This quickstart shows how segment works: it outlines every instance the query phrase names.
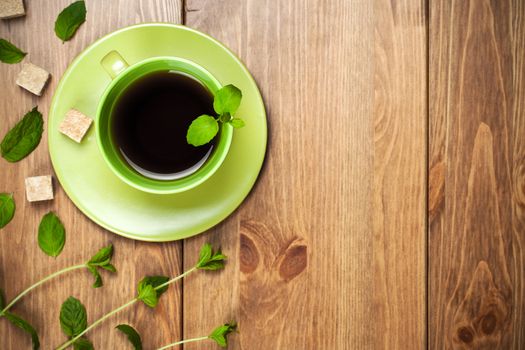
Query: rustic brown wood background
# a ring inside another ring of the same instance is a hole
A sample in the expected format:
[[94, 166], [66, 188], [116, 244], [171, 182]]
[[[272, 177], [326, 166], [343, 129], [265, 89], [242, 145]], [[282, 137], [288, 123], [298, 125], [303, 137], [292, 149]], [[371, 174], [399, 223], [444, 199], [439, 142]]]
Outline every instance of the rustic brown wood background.
[[[69, 274], [29, 295], [13, 309], [39, 328], [43, 350], [63, 342], [58, 320], [59, 305], [71, 294], [84, 301], [91, 321], [134, 296], [135, 284], [144, 274], [160, 273], [174, 275], [193, 264], [199, 248], [205, 241], [221, 245], [230, 258], [227, 268], [219, 274], [195, 274], [167, 293], [155, 311], [137, 304], [88, 334], [97, 349], [129, 349], [125, 339], [112, 328], [120, 322], [130, 323], [142, 332], [146, 350], [177, 340], [205, 334], [217, 324], [236, 318], [242, 331], [231, 338], [231, 349], [525, 349], [525, 109], [525, 4], [519, 0], [354, 0], [86, 0], [89, 15], [74, 39], [64, 45], [52, 33], [56, 16], [71, 0], [26, 1], [27, 17], [0, 21], [0, 35], [28, 51], [30, 60], [50, 71], [53, 77], [43, 97], [33, 97], [13, 84], [21, 65], [0, 64], [0, 136], [35, 104], [46, 115], [57, 81], [73, 58], [96, 38], [128, 24], [156, 21], [182, 23], [215, 36], [240, 56], [257, 80], [267, 107], [270, 131], [267, 159], [256, 187], [239, 210], [212, 230], [186, 241], [157, 244], [130, 241], [99, 228], [78, 211], [57, 184], [55, 201], [29, 204], [24, 198], [24, 177], [52, 173], [45, 135], [36, 152], [15, 165], [0, 159], [0, 192], [14, 192], [18, 210], [13, 221], [0, 232], [0, 285], [10, 298], [36, 280], [63, 267], [82, 261], [110, 240], [116, 246], [115, 263], [120, 269], [116, 276], [105, 275], [104, 288], [91, 290], [91, 276], [86, 272]], [[37, 248], [36, 233], [41, 216], [49, 210], [55, 210], [65, 223], [69, 236], [64, 252], [56, 259], [47, 257]], [[0, 318], [0, 350], [31, 348], [27, 336]], [[185, 349], [215, 349], [212, 343], [187, 345]]]

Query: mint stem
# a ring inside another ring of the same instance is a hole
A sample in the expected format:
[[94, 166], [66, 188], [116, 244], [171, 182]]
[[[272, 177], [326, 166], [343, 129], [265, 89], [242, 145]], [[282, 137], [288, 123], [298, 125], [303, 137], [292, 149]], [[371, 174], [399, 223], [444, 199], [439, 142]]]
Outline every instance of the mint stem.
[[80, 264], [82, 265], [77, 265], [65, 268], [54, 273], [46, 277], [35, 283], [16, 296], [1, 312], [0, 310], [0, 316], [4, 314], [7, 311], [20, 299], [34, 289], [48, 281], [60, 275], [73, 270], [84, 268], [86, 267], [86, 264]]
[[[123, 305], [106, 314], [97, 320], [83, 331], [71, 339], [60, 346], [55, 350], [63, 350], [72, 345], [77, 340], [90, 330], [108, 318], [117, 313], [132, 305], [139, 300], [137, 296]], [[185, 277], [197, 269], [197, 267], [195, 266], [185, 272], [158, 286], [154, 288], [156, 290], [160, 289]]]
[[158, 350], [162, 350], [167, 349], [174, 346], [192, 342], [195, 342], [209, 339], [208, 335], [203, 337], [200, 337], [183, 340], [176, 342], [172, 343], [157, 349]]

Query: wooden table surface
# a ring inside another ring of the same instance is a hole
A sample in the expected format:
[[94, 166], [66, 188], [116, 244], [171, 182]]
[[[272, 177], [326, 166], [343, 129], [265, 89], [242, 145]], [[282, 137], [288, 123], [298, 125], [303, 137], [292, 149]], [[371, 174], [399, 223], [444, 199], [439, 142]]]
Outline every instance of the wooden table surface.
[[[24, 177], [53, 173], [45, 135], [36, 151], [15, 165], [0, 159], [0, 192], [14, 192], [17, 208], [14, 220], [0, 232], [0, 284], [9, 299], [36, 280], [59, 269], [85, 260], [102, 245], [113, 242], [118, 273], [114, 276], [105, 275], [105, 287], [92, 290], [89, 272], [71, 273], [34, 291], [12, 309], [39, 329], [43, 349], [50, 349], [65, 340], [57, 319], [61, 303], [72, 294], [85, 304], [91, 321], [134, 296], [136, 282], [146, 274], [176, 275], [193, 264], [203, 242], [220, 245], [230, 258], [224, 272], [194, 274], [163, 296], [156, 310], [137, 304], [88, 334], [97, 349], [129, 349], [125, 339], [113, 329], [119, 322], [133, 324], [143, 335], [146, 350], [180, 339], [206, 334], [216, 325], [236, 318], [241, 332], [231, 338], [231, 349], [525, 349], [525, 3], [520, 0], [326, 0], [87, 0], [88, 18], [72, 41], [62, 44], [53, 34], [55, 16], [72, 0], [26, 1], [27, 16], [0, 22], [0, 35], [28, 51], [30, 61], [51, 71], [52, 79], [42, 98], [33, 97], [13, 84], [21, 65], [0, 64], [0, 136], [35, 104], [46, 116], [53, 93], [66, 67], [80, 51], [102, 35], [129, 24], [157, 21], [183, 23], [218, 38], [240, 56], [254, 76], [264, 97], [269, 119], [269, 144], [264, 168], [250, 196], [232, 216], [204, 234], [182, 241], [157, 244], [126, 240], [99, 227], [78, 211], [57, 183], [54, 201], [28, 204], [24, 194]], [[43, 214], [53, 209], [63, 220], [69, 236], [63, 253], [55, 260], [43, 254], [37, 246], [37, 226]], [[28, 337], [0, 318], [0, 349], [30, 349]], [[185, 349], [216, 349], [212, 343], [189, 344]]]

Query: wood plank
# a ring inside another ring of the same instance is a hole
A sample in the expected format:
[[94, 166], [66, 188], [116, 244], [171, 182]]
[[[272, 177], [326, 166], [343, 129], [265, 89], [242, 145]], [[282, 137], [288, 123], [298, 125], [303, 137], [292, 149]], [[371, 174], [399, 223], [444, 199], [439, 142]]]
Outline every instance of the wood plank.
[[478, 0], [452, 2], [438, 0], [431, 2], [430, 43], [430, 115], [429, 246], [429, 348], [437, 349], [522, 349], [525, 343], [525, 188], [525, 120], [523, 116], [525, 69], [524, 55], [525, 41], [525, 4], [521, 1], [500, 1]]
[[[93, 320], [134, 296], [136, 283], [144, 274], [161, 273], [174, 275], [180, 271], [181, 243], [147, 244], [121, 238], [102, 229], [83, 216], [73, 205], [55, 181], [56, 197], [52, 202], [30, 204], [25, 199], [23, 182], [25, 177], [52, 173], [47, 144], [47, 132], [35, 152], [19, 163], [11, 164], [0, 158], [0, 192], [14, 192], [17, 208], [14, 220], [0, 232], [0, 285], [10, 298], [36, 280], [63, 267], [84, 261], [99, 248], [111, 241], [115, 246], [115, 264], [120, 272], [115, 276], [104, 275], [106, 286], [95, 290], [91, 288], [92, 278], [87, 271], [70, 274], [37, 290], [14, 307], [13, 311], [28, 319], [40, 332], [43, 349], [49, 349], [66, 340], [59, 327], [58, 316], [61, 303], [70, 295], [80, 298], [88, 309], [89, 320]], [[180, 1], [160, 0], [121, 0], [115, 1], [93, 0], [87, 1], [87, 21], [79, 30], [75, 38], [64, 44], [53, 34], [54, 22], [59, 11], [73, 1], [67, 0], [49, 1], [26, 1], [27, 17], [0, 22], [0, 37], [8, 39], [29, 52], [29, 60], [51, 71], [52, 79], [42, 98], [34, 97], [18, 88], [14, 82], [21, 66], [0, 64], [0, 136], [4, 134], [18, 119], [34, 105], [38, 105], [46, 119], [51, 98], [61, 75], [74, 57], [95, 39], [120, 27], [140, 22], [161, 21], [180, 23], [182, 19]], [[159, 346], [180, 337], [180, 289], [173, 287], [155, 311], [138, 305], [90, 333], [89, 337], [98, 349], [125, 349], [127, 340], [113, 329], [120, 322], [131, 323], [143, 333], [145, 349]], [[40, 218], [49, 210], [56, 211], [64, 223], [68, 233], [66, 246], [62, 254], [56, 259], [45, 256], [37, 246], [36, 233]], [[26, 335], [0, 318], [0, 349], [29, 349], [29, 341]]]
[[[426, 149], [426, 13], [423, 1], [359, 1], [187, 0], [186, 24], [209, 33], [225, 43], [241, 57], [258, 82], [266, 103], [270, 127], [268, 155], [261, 176], [251, 195], [236, 213], [207, 233], [184, 242], [184, 264], [191, 267], [202, 243], [210, 241], [221, 245], [231, 259], [221, 274], [195, 275], [184, 283], [184, 336], [196, 336], [222, 322], [235, 319], [240, 322], [240, 335], [232, 338], [233, 349], [417, 349], [425, 345]], [[184, 349], [208, 349], [208, 344], [190, 344]]]

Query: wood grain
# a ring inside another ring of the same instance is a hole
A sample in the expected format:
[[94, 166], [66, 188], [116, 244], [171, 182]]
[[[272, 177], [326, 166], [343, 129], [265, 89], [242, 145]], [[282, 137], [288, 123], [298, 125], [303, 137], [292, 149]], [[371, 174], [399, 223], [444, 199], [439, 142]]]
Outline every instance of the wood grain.
[[[66, 340], [59, 327], [58, 315], [61, 304], [70, 294], [78, 298], [87, 306], [89, 320], [93, 320], [133, 297], [135, 292], [135, 283], [146, 274], [178, 274], [181, 266], [181, 243], [150, 244], [131, 241], [105, 231], [93, 223], [77, 210], [55, 180], [55, 197], [54, 201], [30, 204], [25, 200], [23, 179], [28, 176], [53, 174], [47, 147], [47, 133], [44, 134], [41, 144], [29, 157], [13, 165], [0, 158], [0, 192], [14, 192], [17, 208], [14, 220], [0, 232], [0, 288], [5, 289], [8, 300], [33, 282], [61, 268], [84, 261], [101, 247], [111, 241], [115, 246], [115, 264], [120, 271], [115, 277], [104, 273], [105, 287], [98, 289], [91, 289], [92, 278], [87, 271], [72, 273], [44, 286], [22, 300], [12, 310], [29, 320], [39, 330], [43, 349], [49, 349]], [[54, 21], [60, 10], [69, 4], [70, 0], [38, 1], [26, 1], [27, 16], [0, 22], [0, 37], [8, 39], [28, 52], [28, 60], [52, 72], [52, 80], [41, 98], [34, 97], [14, 84], [21, 65], [0, 64], [0, 133], [2, 137], [33, 105], [38, 105], [46, 120], [50, 101], [59, 79], [69, 63], [82, 49], [101, 36], [123, 26], [146, 21], [163, 21], [180, 23], [182, 16], [180, 1], [160, 0], [151, 1], [139, 0], [134, 1], [122, 0], [115, 1], [87, 0], [87, 21], [79, 30], [75, 38], [64, 44], [53, 34]], [[144, 334], [144, 344], [147, 349], [164, 344], [180, 337], [181, 289], [172, 287], [155, 312], [139, 305], [108, 321], [106, 325], [94, 330], [88, 335], [98, 349], [125, 349], [126, 339], [113, 329], [119, 322], [131, 323]], [[64, 223], [68, 233], [65, 249], [57, 259], [49, 258], [38, 249], [36, 238], [37, 228], [41, 217], [49, 210], [55, 210]], [[27, 336], [0, 318], [0, 349], [28, 349], [30, 344]]]
[[523, 117], [525, 68], [523, 51], [525, 46], [525, 4], [521, 1], [438, 1], [431, 1], [430, 42], [430, 138], [430, 168], [429, 191], [430, 195], [429, 268], [429, 347], [433, 349], [523, 349], [525, 342], [525, 170], [525, 126]]
[[[198, 336], [202, 330], [233, 318], [240, 322], [241, 333], [232, 339], [233, 349], [421, 349], [425, 343], [426, 103], [426, 10], [423, 1], [353, 1], [187, 0], [186, 5], [186, 23], [211, 34], [224, 42], [241, 57], [257, 80], [266, 102], [270, 127], [270, 138], [266, 163], [258, 183], [249, 198], [233, 216], [206, 234], [184, 241], [184, 266], [191, 266], [202, 242], [211, 241], [221, 245], [231, 259], [222, 275], [196, 276], [184, 283], [184, 336]], [[212, 297], [213, 303], [202, 305], [195, 300]], [[207, 349], [209, 345], [195, 344], [184, 349]]]

